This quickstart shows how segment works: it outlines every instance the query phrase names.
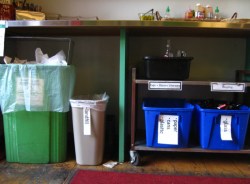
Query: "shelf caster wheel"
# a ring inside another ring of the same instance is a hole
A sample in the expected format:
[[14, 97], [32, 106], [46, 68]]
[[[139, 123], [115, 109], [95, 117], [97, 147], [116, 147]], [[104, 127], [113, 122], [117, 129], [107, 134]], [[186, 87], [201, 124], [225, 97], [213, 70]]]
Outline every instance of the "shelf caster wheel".
[[130, 163], [135, 166], [139, 166], [141, 164], [141, 160], [140, 156], [138, 152], [133, 150], [130, 150], [130, 156], [131, 160]]

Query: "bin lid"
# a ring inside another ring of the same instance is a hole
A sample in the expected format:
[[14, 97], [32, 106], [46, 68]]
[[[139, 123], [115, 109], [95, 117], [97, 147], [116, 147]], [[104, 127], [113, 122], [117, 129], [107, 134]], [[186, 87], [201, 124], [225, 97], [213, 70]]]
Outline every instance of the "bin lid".
[[99, 111], [105, 111], [107, 103], [108, 103], [109, 97], [106, 93], [102, 94], [86, 95], [77, 96], [70, 99], [71, 106], [74, 108], [83, 108], [85, 107], [93, 109]]

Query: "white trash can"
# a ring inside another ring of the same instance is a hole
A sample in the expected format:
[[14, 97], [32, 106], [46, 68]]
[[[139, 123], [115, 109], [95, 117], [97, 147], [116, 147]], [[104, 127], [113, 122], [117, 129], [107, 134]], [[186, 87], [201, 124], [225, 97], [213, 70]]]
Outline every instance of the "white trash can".
[[106, 107], [108, 102], [109, 96], [105, 94], [89, 96], [84, 96], [76, 97], [70, 100], [72, 111], [73, 126], [74, 138], [75, 149], [76, 163], [80, 165], [100, 165], [103, 161], [104, 144], [105, 136], [105, 121]]

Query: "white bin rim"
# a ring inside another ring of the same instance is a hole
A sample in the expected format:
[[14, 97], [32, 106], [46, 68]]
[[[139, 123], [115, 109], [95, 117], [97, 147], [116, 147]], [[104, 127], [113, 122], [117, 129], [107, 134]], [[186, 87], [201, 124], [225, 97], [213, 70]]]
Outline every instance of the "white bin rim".
[[109, 96], [105, 93], [103, 94], [85, 95], [77, 96], [70, 99], [70, 101], [72, 108], [82, 108], [86, 107], [92, 109], [100, 111], [104, 111], [106, 110], [106, 106], [108, 102], [109, 98]]

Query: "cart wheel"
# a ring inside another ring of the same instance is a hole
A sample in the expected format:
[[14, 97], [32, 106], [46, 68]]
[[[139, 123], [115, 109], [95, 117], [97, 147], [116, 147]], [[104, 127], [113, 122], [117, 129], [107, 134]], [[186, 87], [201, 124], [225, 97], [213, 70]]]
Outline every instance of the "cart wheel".
[[130, 163], [135, 166], [139, 166], [141, 161], [140, 156], [138, 152], [133, 150], [130, 150], [130, 157], [131, 159]]

